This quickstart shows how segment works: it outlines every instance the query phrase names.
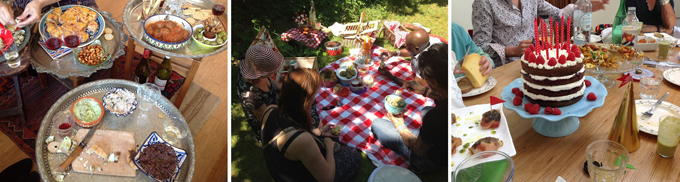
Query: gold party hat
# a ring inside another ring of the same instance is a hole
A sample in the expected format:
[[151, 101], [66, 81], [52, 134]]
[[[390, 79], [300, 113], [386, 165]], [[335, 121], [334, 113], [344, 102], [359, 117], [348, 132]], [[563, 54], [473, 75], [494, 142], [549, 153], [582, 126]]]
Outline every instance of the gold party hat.
[[[616, 118], [609, 134], [608, 139], [619, 143], [625, 147], [629, 152], [633, 152], [640, 148], [640, 143], [638, 135], [639, 131], [637, 121], [636, 108], [634, 98], [633, 84], [630, 84], [626, 92], [622, 101]], [[623, 81], [619, 88], [627, 83], [632, 79], [629, 74], [617, 80]]]

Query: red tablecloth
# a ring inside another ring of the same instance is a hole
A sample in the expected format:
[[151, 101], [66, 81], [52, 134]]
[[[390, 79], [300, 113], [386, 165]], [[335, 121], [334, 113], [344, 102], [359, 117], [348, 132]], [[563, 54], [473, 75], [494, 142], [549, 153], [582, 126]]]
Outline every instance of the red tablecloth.
[[[374, 76], [376, 85], [365, 93], [358, 95], [353, 93], [346, 97], [341, 97], [333, 93], [331, 88], [321, 87], [316, 98], [320, 118], [324, 124], [341, 124], [345, 126], [341, 129], [340, 141], [350, 146], [363, 150], [364, 153], [375, 162], [381, 165], [385, 164], [398, 165], [406, 168], [408, 165], [405, 158], [382, 146], [372, 134], [370, 126], [374, 119], [379, 118], [383, 118], [386, 114], [383, 101], [385, 97], [391, 94], [396, 90], [401, 88], [386, 77], [378, 74], [379, 61], [376, 61], [374, 65], [370, 67], [368, 74]], [[420, 128], [422, 123], [420, 111], [426, 106], [434, 106], [434, 101], [412, 92], [404, 91], [401, 96], [403, 97], [408, 105], [405, 111], [405, 124], [411, 129], [415, 129]], [[393, 57], [386, 61], [386, 65], [394, 75], [402, 79], [412, 80], [414, 76], [409, 62], [400, 57]], [[324, 67], [321, 71], [328, 69], [333, 70], [339, 68], [339, 63], [346, 61], [354, 61], [355, 56], [349, 56], [343, 58]], [[372, 46], [373, 60], [377, 60], [381, 50], [386, 50], [378, 46]], [[323, 108], [335, 105], [337, 99], [342, 99], [344, 105], [330, 110], [320, 110]]]
[[321, 41], [325, 39], [327, 35], [323, 31], [319, 31], [316, 33], [312, 33], [310, 30], [310, 37], [307, 37], [309, 36], [303, 34], [303, 32], [302, 28], [293, 28], [281, 34], [281, 40], [284, 41], [294, 40], [296, 41], [305, 42], [307, 46], [315, 49], [319, 47], [321, 43]]

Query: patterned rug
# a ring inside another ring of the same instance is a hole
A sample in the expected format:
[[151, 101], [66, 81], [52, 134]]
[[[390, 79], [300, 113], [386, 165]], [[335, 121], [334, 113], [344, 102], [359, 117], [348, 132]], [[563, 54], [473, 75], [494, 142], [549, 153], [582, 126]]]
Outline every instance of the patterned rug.
[[[48, 87], [44, 89], [41, 86], [37, 76], [31, 76], [27, 74], [22, 74], [18, 77], [21, 83], [22, 95], [24, 103], [24, 109], [26, 117], [26, 122], [25, 126], [18, 126], [20, 119], [19, 115], [0, 118], [0, 131], [7, 135], [21, 149], [35, 161], [35, 145], [37, 134], [44, 116], [51, 106], [63, 95], [70, 90], [57, 80], [51, 76], [47, 76]], [[0, 109], [10, 108], [16, 106], [16, 102], [14, 85], [11, 77], [6, 78], [0, 78]], [[183, 83], [185, 78], [174, 72], [162, 94], [169, 99], [178, 91]], [[109, 70], [101, 70], [84, 80], [84, 83], [91, 81], [110, 78]], [[115, 60], [118, 62], [118, 74], [116, 78], [123, 78], [123, 74], [125, 59], [124, 55]], [[141, 58], [141, 54], [135, 54], [131, 69], [135, 69]], [[149, 80], [153, 81], [155, 73], [158, 63], [151, 61], [152, 75]]]

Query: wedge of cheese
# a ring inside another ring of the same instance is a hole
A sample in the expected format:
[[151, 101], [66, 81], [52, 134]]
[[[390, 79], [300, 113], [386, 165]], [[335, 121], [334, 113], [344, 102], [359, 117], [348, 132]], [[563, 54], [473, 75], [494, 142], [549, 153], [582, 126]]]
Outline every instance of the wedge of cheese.
[[475, 53], [467, 55], [464, 59], [464, 61], [460, 68], [463, 70], [472, 83], [473, 87], [476, 88], [481, 87], [486, 81], [489, 76], [490, 75], [487, 75], [483, 76], [481, 71], [480, 70], [480, 66], [479, 64], [481, 60], [481, 55]]

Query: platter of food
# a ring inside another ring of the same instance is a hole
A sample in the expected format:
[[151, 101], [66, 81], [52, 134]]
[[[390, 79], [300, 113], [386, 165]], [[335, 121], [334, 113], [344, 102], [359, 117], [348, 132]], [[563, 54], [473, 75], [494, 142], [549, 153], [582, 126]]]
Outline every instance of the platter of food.
[[43, 15], [39, 23], [39, 32], [42, 37], [51, 37], [49, 36], [63, 37], [69, 34], [66, 32], [77, 32], [82, 43], [77, 47], [83, 47], [92, 43], [102, 35], [106, 26], [104, 19], [98, 11], [86, 6], [74, 5], [67, 5], [52, 9]]
[[204, 35], [205, 27], [201, 24], [194, 26], [194, 28], [192, 38], [199, 46], [204, 47], [209, 49], [213, 49], [221, 47], [225, 45], [228, 41], [227, 32], [224, 30], [218, 30], [218, 32], [213, 38], [209, 38]]
[[640, 131], [653, 135], [658, 135], [659, 125], [659, 119], [664, 116], [668, 115], [672, 115], [680, 118], [680, 107], [671, 103], [663, 101], [654, 111], [654, 114], [649, 119], [645, 120], [641, 119], [642, 114], [650, 109], [658, 100], [642, 99], [640, 100], [636, 100], [635, 103], [637, 113], [636, 113], [638, 120], [638, 127]]
[[631, 71], [637, 68], [642, 64], [642, 60], [645, 56], [643, 52], [633, 47], [627, 46], [621, 46], [610, 44], [587, 44], [578, 47], [584, 55], [583, 63], [586, 69], [586, 72], [597, 74], [619, 74]]
[[458, 85], [460, 89], [461, 89], [462, 97], [470, 97], [479, 95], [485, 93], [489, 91], [495, 87], [497, 83], [497, 81], [494, 77], [490, 76], [489, 76], [482, 86], [478, 87], [474, 87], [473, 85], [467, 77], [462, 77], [456, 78], [457, 85]]
[[123, 117], [127, 116], [131, 114], [136, 110], [137, 104], [137, 99], [136, 95], [129, 90], [125, 88], [113, 88], [104, 95], [102, 99], [102, 104], [105, 110], [117, 117], [123, 116]]
[[[103, 98], [108, 93], [119, 88], [128, 90], [134, 94], [139, 84], [124, 80], [105, 79], [84, 84], [71, 90], [54, 103], [42, 121], [36, 140], [45, 142], [36, 142], [36, 161], [41, 178], [45, 181], [114, 181], [118, 182], [137, 181], [147, 181], [151, 180], [147, 175], [139, 170], [134, 171], [135, 164], [130, 165], [129, 156], [139, 156], [134, 152], [145, 151], [149, 146], [150, 141], [164, 141], [157, 132], [165, 132], [164, 121], [174, 118], [184, 119], [178, 109], [168, 100], [164, 98], [158, 99], [146, 114], [150, 119], [142, 121], [134, 121], [138, 113], [133, 113], [127, 116], [116, 117], [111, 113], [102, 110], [103, 115], [92, 138], [72, 166], [76, 172], [61, 172], [56, 168], [68, 157], [64, 152], [58, 153], [49, 151], [54, 147], [58, 149], [60, 144], [53, 147], [54, 141], [60, 141], [55, 139], [58, 134], [57, 128], [51, 123], [53, 118], [60, 112], [69, 111], [72, 105], [82, 98]], [[195, 166], [195, 149], [192, 135], [188, 135], [178, 140], [170, 147], [183, 150], [182, 159], [177, 159], [184, 163], [178, 163], [176, 170], [172, 170], [172, 178], [176, 181], [191, 181], [194, 173]], [[72, 125], [74, 133], [71, 143], [79, 143], [87, 129], [78, 125]], [[176, 126], [181, 130], [188, 131], [188, 125], [183, 122]], [[147, 140], [151, 134], [158, 136], [156, 140]], [[66, 144], [70, 147], [64, 151], [69, 151], [75, 146]], [[104, 159], [109, 164], [104, 164]]]
[[451, 128], [452, 146], [452, 157], [451, 165], [455, 167], [459, 164], [466, 158], [478, 152], [490, 150], [498, 150], [506, 153], [512, 157], [517, 153], [509, 130], [507, 121], [503, 113], [503, 107], [500, 103], [493, 106], [487, 104], [477, 105], [455, 110], [453, 112]]
[[187, 154], [186, 150], [173, 146], [167, 142], [155, 132], [152, 132], [140, 147], [134, 157], [134, 162], [138, 169], [149, 177], [157, 181], [170, 182], [174, 182], [183, 165], [187, 158]]
[[161, 49], [172, 50], [178, 49], [185, 46], [188, 42], [191, 37], [193, 31], [191, 25], [185, 20], [179, 17], [171, 15], [155, 15], [150, 17], [145, 21], [144, 26], [144, 30], [145, 34], [144, 38], [146, 42]]

